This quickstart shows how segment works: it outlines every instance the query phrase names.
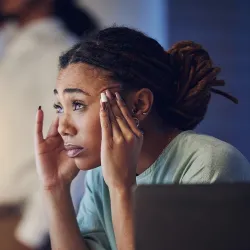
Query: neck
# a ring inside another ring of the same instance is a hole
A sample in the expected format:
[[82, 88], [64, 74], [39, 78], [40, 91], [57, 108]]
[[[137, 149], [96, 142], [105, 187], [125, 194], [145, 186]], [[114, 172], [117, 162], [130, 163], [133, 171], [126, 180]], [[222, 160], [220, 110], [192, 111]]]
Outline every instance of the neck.
[[142, 149], [138, 164], [137, 170], [137, 174], [140, 174], [150, 167], [160, 155], [162, 152], [176, 136], [180, 133], [181, 133], [181, 130], [177, 129], [170, 129], [167, 131], [155, 131], [151, 133], [145, 133], [145, 135]]

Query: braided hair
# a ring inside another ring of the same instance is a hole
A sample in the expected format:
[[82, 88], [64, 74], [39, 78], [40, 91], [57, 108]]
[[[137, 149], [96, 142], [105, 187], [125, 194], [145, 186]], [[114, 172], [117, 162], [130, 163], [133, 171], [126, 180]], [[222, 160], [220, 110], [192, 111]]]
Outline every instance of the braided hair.
[[143, 88], [147, 88], [151, 90], [154, 95], [154, 100], [153, 109], [162, 119], [167, 124], [182, 130], [194, 129], [203, 119], [206, 113], [212, 92], [224, 96], [237, 104], [237, 99], [222, 91], [214, 88], [218, 86], [223, 86], [225, 82], [216, 78], [221, 69], [214, 66], [207, 52], [202, 46], [191, 41], [183, 41], [175, 44], [167, 51], [155, 40], [136, 30], [125, 27], [110, 27], [93, 34], [76, 45], [61, 56], [59, 62], [59, 68], [64, 70], [69, 64], [85, 63], [108, 72], [109, 79], [120, 83], [122, 90], [137, 90]]

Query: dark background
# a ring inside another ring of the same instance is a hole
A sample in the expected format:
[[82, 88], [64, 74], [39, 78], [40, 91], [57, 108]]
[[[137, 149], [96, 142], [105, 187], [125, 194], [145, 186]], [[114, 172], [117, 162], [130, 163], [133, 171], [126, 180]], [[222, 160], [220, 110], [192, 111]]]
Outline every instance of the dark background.
[[239, 99], [239, 104], [236, 105], [225, 98], [221, 96], [213, 95], [209, 108], [208, 113], [205, 119], [197, 129], [197, 131], [207, 133], [231, 143], [235, 146], [250, 160], [250, 149], [248, 144], [250, 140], [250, 65], [250, 23], [250, 1], [245, 0], [233, 1], [231, 0], [227, 1], [213, 0], [207, 1], [191, 0], [187, 1], [181, 0], [170, 0], [168, 3], [168, 43], [170, 45], [179, 40], [193, 40], [203, 45], [207, 49], [215, 64], [220, 66], [222, 70], [220, 75], [222, 79], [226, 80], [226, 86], [221, 89], [230, 93]]

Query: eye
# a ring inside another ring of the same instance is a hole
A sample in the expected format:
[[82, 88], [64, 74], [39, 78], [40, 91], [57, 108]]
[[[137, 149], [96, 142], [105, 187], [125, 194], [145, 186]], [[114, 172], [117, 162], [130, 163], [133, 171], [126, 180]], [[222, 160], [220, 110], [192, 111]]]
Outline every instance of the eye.
[[56, 111], [56, 113], [62, 113], [63, 112], [63, 108], [59, 105], [58, 104], [54, 104], [53, 106]]
[[86, 105], [81, 102], [77, 101], [74, 101], [72, 102], [73, 108], [74, 111], [86, 108]]

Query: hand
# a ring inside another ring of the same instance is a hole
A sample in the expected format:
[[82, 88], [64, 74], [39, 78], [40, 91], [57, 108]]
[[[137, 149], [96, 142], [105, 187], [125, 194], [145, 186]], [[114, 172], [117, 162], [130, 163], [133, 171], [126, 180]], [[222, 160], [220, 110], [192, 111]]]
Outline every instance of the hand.
[[109, 188], [127, 189], [136, 183], [136, 170], [143, 141], [143, 134], [137, 127], [125, 104], [118, 93], [116, 93], [116, 98], [111, 98], [111, 94], [108, 90], [106, 94], [110, 97], [105, 102], [101, 102], [100, 118], [102, 131], [101, 154], [101, 164], [102, 166], [104, 179]]
[[48, 132], [46, 139], [43, 138], [43, 112], [40, 108], [37, 112], [35, 131], [35, 149], [36, 165], [38, 174], [41, 180], [44, 187], [49, 189], [55, 186], [63, 184], [64, 185], [70, 185], [71, 182], [75, 177], [79, 171], [76, 166], [74, 160], [68, 157], [65, 151], [64, 146], [63, 140], [58, 132], [58, 118], [52, 123]]

